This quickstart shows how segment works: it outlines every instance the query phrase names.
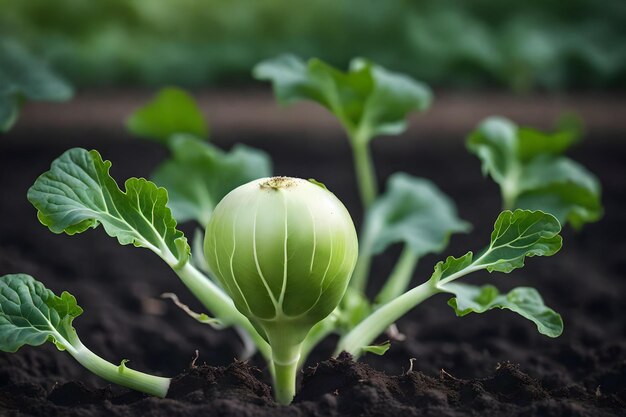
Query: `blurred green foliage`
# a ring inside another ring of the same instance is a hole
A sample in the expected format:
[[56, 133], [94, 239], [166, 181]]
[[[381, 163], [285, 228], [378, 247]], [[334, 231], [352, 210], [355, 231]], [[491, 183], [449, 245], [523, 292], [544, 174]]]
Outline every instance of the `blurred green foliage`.
[[160, 84], [165, 83], [193, 86], [219, 83], [250, 82], [250, 69], [260, 60], [287, 52], [306, 58], [315, 56], [343, 68], [353, 56], [363, 56], [395, 70], [407, 73], [436, 86], [457, 87], [486, 87], [505, 86], [515, 90], [581, 88], [622, 89], [626, 84], [626, 3], [622, 0], [527, 0], [521, 3], [492, 0], [319, 0], [304, 2], [281, 0], [252, 1], [248, 0], [118, 0], [96, 1], [72, 0], [0, 0], [0, 34], [17, 36], [37, 53], [44, 56], [63, 74], [78, 85]]
[[64, 101], [70, 99], [73, 94], [73, 89], [65, 82], [48, 69], [45, 63], [33, 56], [17, 42], [11, 39], [0, 39], [0, 134], [12, 128], [17, 119], [21, 107], [26, 100], [39, 101]]

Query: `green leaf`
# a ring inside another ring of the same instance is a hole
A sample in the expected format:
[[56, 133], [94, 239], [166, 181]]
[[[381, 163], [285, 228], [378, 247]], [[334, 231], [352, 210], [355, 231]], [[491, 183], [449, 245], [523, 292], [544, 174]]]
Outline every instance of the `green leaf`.
[[580, 138], [580, 128], [570, 124], [550, 135], [528, 128], [519, 128], [508, 119], [493, 117], [485, 120], [469, 137], [467, 143], [468, 149], [482, 160], [483, 173], [490, 176], [500, 185], [505, 207], [541, 210], [554, 214], [562, 223], [569, 222], [574, 228], [580, 228], [586, 223], [596, 221], [601, 218], [603, 211], [601, 203], [601, 188], [595, 176], [577, 163], [561, 154]]
[[72, 97], [74, 91], [67, 83], [57, 76], [41, 61], [33, 56], [17, 42], [11, 39], [0, 39], [0, 132], [5, 132], [9, 130], [17, 119], [18, 113], [23, 101], [27, 99], [35, 101], [64, 101]]
[[453, 277], [467, 270], [473, 264], [473, 254], [471, 251], [458, 258], [452, 256], [448, 256], [445, 261], [439, 261], [436, 265], [431, 279], [437, 282], [453, 276]]
[[71, 294], [65, 292], [59, 297], [31, 276], [24, 274], [13, 274], [0, 277], [0, 350], [6, 352], [14, 352], [24, 345], [38, 346], [48, 341], [53, 342], [60, 350], [71, 349], [71, 341], [76, 337], [72, 324], [73, 319], [82, 314], [83, 310], [77, 305], [76, 300]]
[[362, 351], [365, 352], [372, 353], [381, 356], [385, 354], [389, 349], [391, 345], [390, 341], [386, 341], [380, 344], [367, 346], [362, 347]]
[[520, 193], [517, 200], [517, 207], [534, 210], [543, 210], [556, 216], [560, 221], [569, 223], [576, 229], [580, 229], [585, 223], [597, 221], [602, 217], [603, 209], [600, 199], [601, 188], [597, 178], [582, 166], [570, 159], [562, 157], [539, 156], [526, 166], [522, 177], [519, 182]]
[[306, 63], [292, 55], [284, 55], [261, 62], [254, 69], [253, 74], [256, 79], [272, 81], [277, 99], [284, 104], [302, 100], [310, 100], [318, 103], [333, 113], [352, 135], [357, 131], [366, 132], [363, 137], [368, 139], [378, 134], [399, 134], [407, 128], [405, 119], [410, 112], [427, 109], [432, 99], [432, 94], [427, 86], [407, 76], [389, 71], [369, 61], [358, 58], [352, 61], [347, 72], [341, 71], [317, 59], [311, 59]]
[[127, 128], [132, 134], [165, 143], [174, 135], [180, 133], [187, 133], [202, 138], [208, 138], [209, 132], [208, 126], [201, 112], [192, 96], [179, 88], [163, 88], [151, 102], [140, 108], [127, 120]]
[[70, 235], [94, 228], [101, 224], [109, 235], [117, 238], [121, 245], [132, 244], [150, 249], [159, 255], [172, 265], [188, 258], [189, 249], [182, 232], [176, 229], [176, 223], [167, 204], [167, 191], [142, 178], [130, 178], [125, 183], [125, 192], [121, 190], [109, 173], [111, 162], [103, 160], [98, 152], [75, 148], [66, 152], [52, 163], [50, 170], [39, 177], [28, 192], [28, 199], [38, 211], [38, 219], [54, 233], [66, 233]]
[[467, 146], [469, 151], [477, 155], [482, 160], [482, 170], [484, 175], [490, 175], [500, 186], [510, 174], [517, 166], [517, 158], [516, 127], [513, 123], [506, 119], [497, 117], [491, 117], [482, 122], [479, 126], [478, 129], [471, 133], [467, 140]]
[[242, 145], [237, 145], [229, 152], [225, 152], [214, 146], [189, 135], [174, 135], [168, 144], [172, 152], [172, 158], [159, 166], [153, 175], [153, 179], [157, 184], [166, 188], [169, 194], [169, 205], [175, 218], [179, 223], [194, 219], [205, 227], [208, 222], [215, 206], [227, 193], [239, 186], [255, 179], [271, 176], [271, 160], [264, 152]]
[[390, 177], [387, 186], [387, 190], [371, 207], [366, 214], [361, 245], [363, 253], [367, 255], [380, 253], [394, 243], [404, 242], [418, 258], [429, 253], [438, 253], [445, 249], [452, 234], [470, 231], [471, 225], [459, 218], [454, 202], [433, 184], [429, 181], [402, 173], [397, 173]]
[[508, 273], [517, 268], [523, 267], [525, 258], [535, 256], [551, 256], [561, 248], [562, 240], [559, 234], [561, 227], [555, 216], [539, 211], [517, 210], [515, 212], [503, 211], [496, 220], [489, 247], [475, 260], [471, 251], [459, 258], [450, 257], [436, 265], [431, 281], [439, 291], [452, 293], [456, 296], [448, 302], [460, 317], [475, 311], [481, 313], [494, 308], [509, 309], [534, 322], [540, 333], [553, 337], [559, 336], [563, 329], [563, 323], [560, 316], [552, 310], [545, 306], [538, 292], [531, 288], [519, 287], [504, 295], [500, 294], [496, 287], [489, 285], [478, 287], [452, 282], [457, 279], [472, 272], [485, 269], [489, 272], [501, 272]]
[[550, 337], [558, 337], [563, 332], [563, 322], [560, 315], [545, 305], [541, 296], [535, 288], [521, 287], [516, 288], [505, 294], [500, 294], [497, 288], [491, 285], [487, 285], [480, 287], [457, 283], [451, 283], [440, 288], [445, 291], [456, 295], [447, 302], [455, 311], [458, 317], [464, 316], [472, 312], [482, 313], [495, 308], [508, 309], [535, 323], [539, 332]]
[[517, 130], [517, 157], [523, 162], [528, 162], [537, 156], [556, 155], [560, 155], [580, 140], [580, 132], [571, 130], [572, 129], [558, 130], [552, 133], [546, 133], [527, 127], [519, 127]]
[[517, 268], [524, 267], [524, 258], [535, 256], [550, 256], [559, 251], [562, 245], [562, 239], [560, 235], [561, 227], [557, 219], [552, 215], [540, 211], [518, 210], [514, 212], [504, 211], [497, 217], [492, 234], [490, 246], [476, 261], [476, 265], [485, 266], [489, 272], [496, 271], [508, 273]]
[[490, 245], [475, 260], [472, 251], [459, 258], [449, 257], [445, 261], [441, 261], [436, 265], [431, 280], [440, 287], [458, 278], [474, 271], [485, 269], [489, 272], [497, 271], [507, 273], [524, 266], [525, 257], [542, 256], [550, 256], [559, 251], [562, 245], [562, 239], [560, 235], [561, 227], [557, 219], [550, 214], [539, 211], [521, 210], [514, 211], [504, 211], [497, 217], [491, 237]]

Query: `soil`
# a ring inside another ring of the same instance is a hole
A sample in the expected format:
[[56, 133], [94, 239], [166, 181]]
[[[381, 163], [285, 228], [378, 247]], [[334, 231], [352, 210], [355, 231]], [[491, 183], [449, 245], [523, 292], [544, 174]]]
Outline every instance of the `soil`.
[[[394, 343], [386, 356], [367, 356], [357, 364], [347, 355], [329, 359], [335, 339], [331, 338], [315, 351], [302, 375], [299, 391], [292, 406], [278, 406], [272, 399], [267, 370], [257, 356], [246, 363], [235, 360], [242, 347], [234, 331], [215, 331], [194, 321], [158, 295], [169, 290], [196, 310], [202, 310], [170, 270], [148, 251], [119, 245], [101, 230], [91, 230], [79, 236], [54, 235], [40, 224], [25, 197], [28, 186], [69, 146], [96, 148], [113, 163], [112, 173], [119, 181], [131, 176], [147, 176], [167, 153], [157, 145], [128, 138], [112, 141], [106, 132], [85, 129], [78, 131], [19, 131], [0, 138], [0, 273], [29, 272], [56, 292], [72, 291], [86, 312], [74, 322], [82, 341], [98, 354], [114, 362], [126, 357], [134, 369], [175, 377], [168, 399], [153, 398], [110, 385], [87, 372], [68, 355], [48, 345], [36, 348], [24, 347], [16, 354], [0, 354], [0, 416], [363, 416], [403, 415], [410, 416], [553, 416], [626, 415], [626, 316], [622, 307], [626, 289], [626, 193], [626, 144], [614, 135], [595, 132], [571, 154], [599, 176], [604, 187], [605, 218], [577, 233], [566, 229], [564, 249], [555, 257], [530, 259], [525, 268], [509, 275], [475, 276], [474, 282], [491, 281], [503, 289], [529, 284], [539, 289], [547, 303], [564, 316], [565, 332], [558, 340], [540, 336], [530, 322], [502, 310], [457, 319], [442, 295], [425, 302], [397, 323], [407, 341]], [[458, 255], [484, 246], [500, 206], [497, 186], [481, 177], [478, 160], [464, 150], [462, 138], [414, 138], [380, 139], [373, 144], [381, 180], [398, 170], [430, 178], [456, 200], [461, 216], [475, 224], [472, 234], [454, 237], [446, 253]], [[254, 144], [273, 155], [276, 174], [317, 178], [334, 191], [347, 205], [358, 223], [360, 214], [348, 146], [343, 138], [323, 138], [311, 134], [254, 138]], [[374, 292], [390, 270], [399, 252], [397, 247], [375, 261], [370, 291]], [[417, 283], [429, 276], [434, 263], [444, 255], [432, 255], [421, 260], [414, 278]], [[194, 225], [184, 225], [187, 236], [193, 235]], [[200, 355], [192, 367], [196, 349]]]

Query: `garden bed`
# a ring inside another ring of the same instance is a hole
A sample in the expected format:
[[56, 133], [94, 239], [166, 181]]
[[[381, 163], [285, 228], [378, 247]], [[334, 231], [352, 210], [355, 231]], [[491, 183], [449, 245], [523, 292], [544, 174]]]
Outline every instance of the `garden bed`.
[[[96, 130], [74, 131], [39, 130], [19, 129], [0, 141], [0, 273], [25, 272], [36, 277], [57, 293], [69, 289], [87, 312], [75, 322], [84, 344], [111, 362], [129, 358], [134, 369], [176, 377], [168, 398], [161, 400], [109, 386], [80, 367], [71, 357], [49, 345], [34, 349], [26, 346], [16, 354], [0, 354], [0, 415], [67, 416], [154, 416], [399, 415], [508, 415], [575, 416], [620, 414], [626, 406], [626, 317], [623, 313], [623, 296], [626, 292], [626, 259], [624, 179], [626, 175], [626, 145], [618, 135], [594, 133], [571, 155], [598, 175], [604, 187], [605, 218], [578, 233], [565, 229], [563, 250], [553, 258], [533, 259], [524, 269], [496, 279], [503, 289], [529, 284], [539, 289], [548, 304], [563, 315], [566, 330], [558, 340], [539, 335], [530, 322], [501, 310], [456, 319], [443, 294], [419, 306], [397, 324], [408, 340], [394, 343], [385, 357], [366, 356], [358, 365], [345, 356], [329, 361], [333, 343], [323, 344], [312, 356], [293, 406], [278, 407], [271, 398], [267, 371], [259, 357], [245, 363], [233, 361], [241, 347], [234, 331], [217, 332], [196, 322], [158, 296], [172, 290], [195, 309], [202, 310], [168, 267], [148, 251], [119, 245], [99, 229], [74, 237], [54, 235], [39, 223], [25, 191], [53, 160], [71, 145], [97, 149], [113, 163], [112, 174], [119, 180], [132, 176], [148, 176], [166, 152], [157, 145], [130, 139], [111, 140], [110, 134]], [[409, 135], [398, 139], [379, 139], [372, 144], [381, 179], [398, 170], [430, 178], [457, 202], [461, 217], [475, 224], [472, 236], [455, 236], [446, 254], [460, 255], [468, 249], [480, 249], [475, 242], [485, 242], [501, 206], [496, 185], [481, 176], [479, 160], [466, 152], [460, 137], [431, 137], [413, 141]], [[360, 212], [347, 143], [343, 137], [319, 139], [311, 132], [300, 135], [265, 135], [244, 140], [271, 153], [277, 174], [318, 178], [341, 198], [359, 223]], [[375, 262], [371, 291], [385, 279], [398, 253], [392, 250]], [[429, 256], [420, 261], [416, 274], [422, 282], [442, 256]], [[243, 138], [226, 136], [221, 143], [231, 143]], [[194, 227], [186, 224], [185, 231], [190, 236]], [[196, 349], [200, 355], [190, 370]], [[488, 281], [487, 273], [477, 278]]]

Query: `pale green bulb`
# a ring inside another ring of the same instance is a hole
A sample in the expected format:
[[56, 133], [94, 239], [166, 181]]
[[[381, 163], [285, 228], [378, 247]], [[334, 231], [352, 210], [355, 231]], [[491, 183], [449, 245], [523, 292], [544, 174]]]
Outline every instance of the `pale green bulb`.
[[343, 296], [355, 265], [358, 253], [357, 235], [350, 215], [340, 200], [323, 186], [303, 179], [284, 177], [273, 177], [252, 181], [233, 190], [216, 206], [206, 230], [204, 249], [210, 269], [234, 301], [237, 308], [270, 339], [278, 333], [282, 334], [292, 332], [289, 344], [301, 341], [313, 325], [327, 316], [335, 309]]

